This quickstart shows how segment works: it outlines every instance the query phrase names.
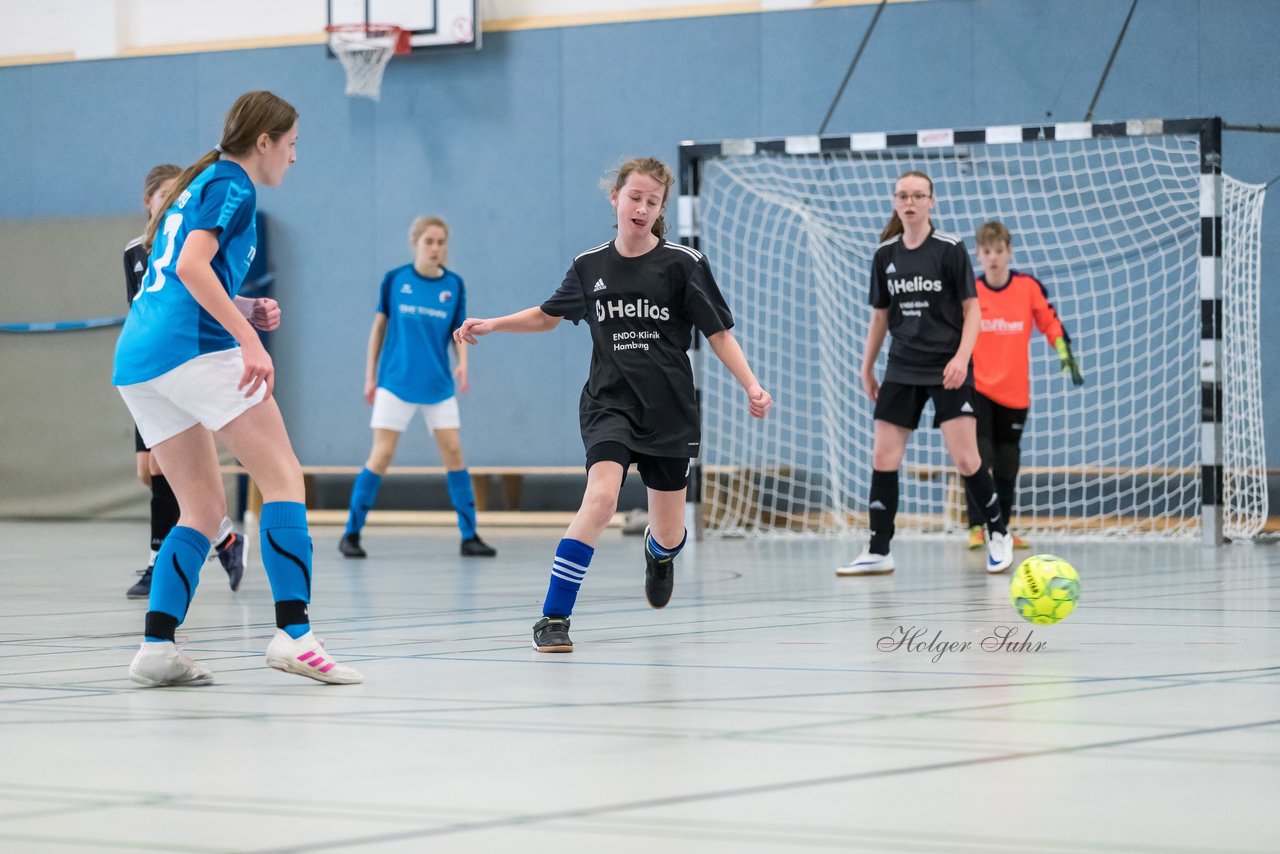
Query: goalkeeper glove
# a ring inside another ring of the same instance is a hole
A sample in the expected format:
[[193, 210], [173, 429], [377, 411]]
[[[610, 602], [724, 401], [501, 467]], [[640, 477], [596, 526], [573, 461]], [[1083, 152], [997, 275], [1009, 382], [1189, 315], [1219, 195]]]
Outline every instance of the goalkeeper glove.
[[1064, 338], [1055, 339], [1054, 346], [1060, 358], [1061, 372], [1069, 372], [1073, 385], [1080, 386], [1084, 384], [1084, 379], [1078, 363], [1071, 350], [1069, 342]]

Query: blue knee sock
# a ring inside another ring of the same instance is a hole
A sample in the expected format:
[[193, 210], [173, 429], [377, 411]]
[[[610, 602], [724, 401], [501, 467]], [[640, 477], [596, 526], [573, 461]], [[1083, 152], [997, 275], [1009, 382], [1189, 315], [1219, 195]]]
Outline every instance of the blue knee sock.
[[594, 552], [593, 548], [579, 541], [571, 539], [562, 539], [557, 548], [551, 571], [550, 582], [543, 609], [544, 616], [567, 617], [571, 615], [576, 598]]
[[307, 525], [305, 505], [295, 502], [273, 502], [262, 505], [260, 533], [261, 556], [276, 604], [278, 626], [295, 639], [307, 633], [310, 629], [307, 613], [311, 590], [312, 544]]
[[[203, 534], [189, 527], [174, 526], [163, 541], [154, 567], [149, 602], [147, 641], [174, 641], [173, 637], [167, 628], [159, 629], [159, 625], [175, 628], [183, 622], [197, 587], [200, 571], [210, 547], [210, 542]], [[149, 615], [153, 612], [168, 615], [172, 620], [162, 619], [158, 622]]]
[[366, 515], [374, 504], [383, 477], [363, 467], [354, 483], [350, 500], [349, 516], [345, 534], [359, 534], [365, 523]]
[[687, 529], [682, 539], [678, 545], [673, 548], [667, 548], [660, 545], [649, 532], [646, 537], [645, 547], [649, 554], [660, 561], [665, 561], [673, 559], [683, 549], [687, 542]]
[[447, 486], [450, 499], [457, 514], [458, 526], [463, 540], [471, 539], [476, 536], [476, 527], [475, 504], [471, 480], [469, 472], [465, 469], [447, 472]]

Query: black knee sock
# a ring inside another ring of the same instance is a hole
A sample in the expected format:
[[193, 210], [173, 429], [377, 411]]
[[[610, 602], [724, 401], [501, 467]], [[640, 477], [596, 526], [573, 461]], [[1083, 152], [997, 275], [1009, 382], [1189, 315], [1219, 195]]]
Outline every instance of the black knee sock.
[[967, 509], [968, 525], [971, 527], [985, 525], [985, 516], [980, 505], [975, 500], [972, 491], [966, 488], [965, 494]]
[[993, 533], [1006, 534], [1007, 530], [1001, 511], [994, 484], [991, 474], [984, 468], [980, 467], [978, 471], [965, 479], [967, 491], [971, 499], [983, 512], [989, 531]]
[[869, 498], [869, 517], [871, 533], [869, 549], [874, 554], [888, 554], [890, 543], [894, 533], [894, 522], [898, 506], [899, 488], [899, 476], [897, 470], [887, 472], [873, 470]]
[[1013, 509], [1016, 480], [994, 477], [994, 485], [1002, 517], [1006, 524], [1010, 523]]
[[177, 500], [164, 475], [156, 475], [152, 477], [151, 488], [152, 493], [150, 510], [151, 522], [151, 548], [153, 552], [158, 552], [164, 540], [179, 520], [180, 513]]
[[[997, 456], [995, 443], [990, 436], [983, 433], [980, 425], [977, 441], [980, 455], [981, 465], [984, 470], [991, 471]], [[975, 502], [970, 492], [966, 490], [968, 517], [970, 527], [983, 525], [985, 521], [985, 516], [980, 505]], [[988, 430], [990, 425], [986, 425]]]
[[1016, 441], [999, 443], [995, 449], [995, 456], [992, 467], [993, 477], [1003, 516], [1006, 524], [1010, 523], [1015, 500], [1018, 474], [1020, 467], [1020, 444]]

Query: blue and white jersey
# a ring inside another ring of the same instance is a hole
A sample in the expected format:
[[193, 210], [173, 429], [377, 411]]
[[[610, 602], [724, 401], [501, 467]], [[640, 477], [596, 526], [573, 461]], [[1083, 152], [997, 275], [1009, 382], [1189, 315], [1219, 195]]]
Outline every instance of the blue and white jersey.
[[232, 335], [200, 306], [176, 275], [176, 268], [186, 237], [195, 230], [217, 231], [219, 248], [210, 266], [232, 299], [237, 295], [256, 252], [256, 191], [244, 168], [231, 161], [219, 160], [201, 172], [163, 215], [148, 261], [144, 280], [132, 304], [116, 347], [112, 384], [127, 385], [148, 381], [198, 356], [239, 346]]
[[378, 386], [386, 389], [405, 402], [416, 404], [435, 404], [452, 397], [455, 392], [449, 355], [452, 332], [460, 327], [466, 316], [464, 283], [458, 275], [446, 269], [436, 278], [428, 278], [417, 273], [412, 263], [387, 272], [382, 282], [377, 312], [387, 315], [387, 328], [378, 368]]

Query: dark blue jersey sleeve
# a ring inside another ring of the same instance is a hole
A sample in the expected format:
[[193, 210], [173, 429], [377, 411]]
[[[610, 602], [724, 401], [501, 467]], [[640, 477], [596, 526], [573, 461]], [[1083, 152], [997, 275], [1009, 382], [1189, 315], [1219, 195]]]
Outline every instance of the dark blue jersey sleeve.
[[879, 309], [887, 309], [891, 303], [891, 297], [888, 289], [885, 270], [885, 259], [889, 253], [882, 249], [874, 255], [871, 269], [869, 293], [869, 302], [872, 307]]
[[960, 301], [977, 298], [976, 282], [968, 250], [963, 241], [957, 241], [949, 250], [944, 257], [944, 274], [948, 275], [956, 290], [957, 295]]
[[575, 263], [568, 270], [562, 283], [552, 296], [541, 305], [541, 310], [548, 315], [565, 319], [577, 324], [586, 316], [587, 304]]
[[733, 316], [721, 293], [712, 273], [707, 258], [703, 256], [697, 260], [690, 274], [685, 290], [684, 311], [697, 329], [706, 337], [732, 328], [734, 324]]

